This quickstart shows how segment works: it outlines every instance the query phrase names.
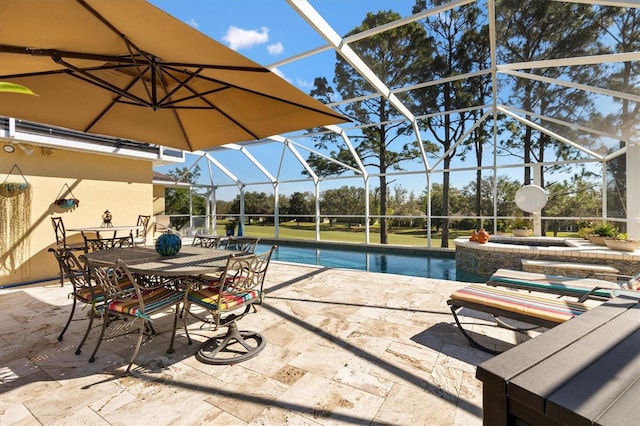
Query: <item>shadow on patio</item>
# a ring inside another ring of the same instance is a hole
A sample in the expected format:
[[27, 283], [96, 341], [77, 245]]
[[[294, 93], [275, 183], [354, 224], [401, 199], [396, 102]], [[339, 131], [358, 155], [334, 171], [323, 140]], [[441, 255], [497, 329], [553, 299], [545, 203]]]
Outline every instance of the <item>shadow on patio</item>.
[[[0, 419], [1, 423], [172, 424], [413, 424], [470, 425], [482, 423], [481, 384], [475, 377], [475, 367], [491, 356], [470, 347], [454, 326], [446, 301], [450, 293], [465, 283], [273, 262], [267, 277], [265, 305], [239, 322], [240, 328], [260, 331], [267, 339], [267, 347], [255, 358], [229, 367], [202, 364], [193, 357], [199, 343], [216, 333], [193, 319], [189, 326], [195, 345], [187, 346], [183, 331], [178, 330], [174, 354], [166, 355], [171, 320], [168, 316], [154, 319], [154, 327], [160, 333], [144, 343], [129, 377], [122, 375], [136, 339], [127, 323], [115, 323], [110, 331], [115, 337], [103, 343], [95, 363], [87, 361], [100, 330], [94, 328], [80, 356], [73, 352], [86, 326], [86, 311], [78, 310], [62, 343], [56, 339], [69, 311], [68, 285], [63, 289], [55, 284], [0, 291], [1, 366]], [[512, 333], [497, 328], [491, 335], [515, 343]]]

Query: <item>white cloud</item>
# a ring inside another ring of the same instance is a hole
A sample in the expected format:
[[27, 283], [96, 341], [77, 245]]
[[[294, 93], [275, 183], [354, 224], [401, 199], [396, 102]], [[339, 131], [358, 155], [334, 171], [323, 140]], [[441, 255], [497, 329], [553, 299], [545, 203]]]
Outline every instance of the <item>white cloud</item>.
[[191, 26], [195, 28], [198, 28], [199, 26], [198, 22], [194, 19], [196, 18], [192, 18], [186, 23]]
[[298, 87], [303, 88], [313, 88], [313, 82], [310, 82], [299, 78], [298, 77], [297, 82]]
[[267, 45], [267, 50], [270, 55], [277, 55], [282, 53], [284, 49], [282, 43], [280, 42], [276, 42], [278, 43]]
[[281, 72], [278, 68], [274, 68], [270, 70], [280, 77], [291, 84], [292, 83], [291, 80], [286, 77], [283, 72]]
[[222, 39], [228, 43], [230, 48], [234, 50], [247, 49], [252, 47], [257, 44], [262, 44], [267, 42], [269, 29], [265, 27], [261, 27], [260, 30], [245, 30], [234, 26], [230, 26], [226, 34]]

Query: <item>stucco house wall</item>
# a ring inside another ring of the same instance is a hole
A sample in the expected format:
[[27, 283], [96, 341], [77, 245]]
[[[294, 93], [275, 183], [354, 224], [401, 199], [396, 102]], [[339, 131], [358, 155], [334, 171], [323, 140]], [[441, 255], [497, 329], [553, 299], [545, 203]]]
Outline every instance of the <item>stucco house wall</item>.
[[[27, 233], [23, 239], [27, 254], [22, 262], [16, 262], [16, 246], [7, 253], [0, 253], [0, 286], [11, 285], [57, 279], [58, 267], [54, 257], [46, 250], [55, 245], [55, 236], [50, 217], [57, 216], [62, 217], [66, 228], [97, 226], [102, 224], [102, 213], [106, 210], [112, 212], [112, 225], [131, 225], [136, 223], [139, 214], [151, 215], [155, 214], [155, 196], [152, 181], [152, 162], [150, 161], [61, 149], [41, 148], [36, 147], [31, 155], [26, 155], [21, 149], [9, 154], [0, 150], [0, 172], [4, 180], [20, 182], [23, 178], [18, 174], [6, 175], [15, 163], [31, 186], [32, 197], [30, 222]], [[76, 209], [65, 210], [53, 204], [56, 198], [69, 198], [73, 196], [81, 201]], [[79, 232], [67, 232], [67, 241], [83, 241]], [[149, 225], [152, 231], [153, 216]], [[66, 185], [70, 188], [72, 195], [68, 193]], [[152, 232], [147, 235], [150, 242]]]

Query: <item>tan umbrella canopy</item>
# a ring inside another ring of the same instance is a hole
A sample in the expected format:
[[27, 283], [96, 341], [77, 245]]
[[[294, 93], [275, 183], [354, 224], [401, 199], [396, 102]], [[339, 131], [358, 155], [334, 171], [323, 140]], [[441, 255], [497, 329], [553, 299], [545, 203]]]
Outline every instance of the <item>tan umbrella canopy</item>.
[[193, 151], [227, 143], [253, 140], [277, 134], [348, 121], [344, 117], [291, 85], [274, 73], [219, 43], [143, 0], [2, 0], [0, 7], [0, 80], [24, 85], [40, 96], [0, 92], [0, 115], [93, 133], [141, 141]]

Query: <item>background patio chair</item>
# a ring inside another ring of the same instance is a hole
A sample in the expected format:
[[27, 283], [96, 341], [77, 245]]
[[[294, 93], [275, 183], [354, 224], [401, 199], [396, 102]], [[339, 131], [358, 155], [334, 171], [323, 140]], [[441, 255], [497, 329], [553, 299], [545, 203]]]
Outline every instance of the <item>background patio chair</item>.
[[146, 243], [147, 230], [150, 218], [150, 215], [138, 215], [137, 224], [140, 228], [137, 229], [134, 238], [133, 236], [133, 241], [135, 245], [145, 245]]
[[[165, 287], [145, 288], [138, 283], [138, 277], [131, 274], [124, 262], [118, 261], [116, 267], [110, 266], [100, 266], [88, 260], [88, 269], [91, 276], [101, 288], [105, 297], [103, 313], [103, 325], [98, 341], [88, 362], [93, 362], [104, 337], [107, 326], [113, 317], [134, 321], [138, 320], [140, 324], [137, 343], [126, 370], [128, 374], [139, 351], [148, 324], [152, 321], [151, 316], [157, 312], [174, 310], [173, 326], [168, 353], [174, 353], [173, 349], [179, 311], [179, 307], [184, 298], [184, 292]], [[127, 287], [131, 283], [132, 289]]]
[[198, 246], [208, 248], [218, 248], [221, 243], [221, 236], [215, 235], [202, 234], [198, 232], [195, 235], [192, 241], [192, 246]]
[[155, 217], [154, 232], [163, 233], [169, 232], [171, 230], [170, 225], [170, 216], [168, 215], [156, 215]]
[[257, 245], [260, 239], [259, 237], [235, 237], [231, 236], [223, 240], [225, 250], [230, 250], [241, 251], [247, 253], [254, 253]]
[[[263, 285], [274, 246], [266, 252], [261, 254], [235, 255], [230, 256], [218, 284], [188, 291], [185, 297], [185, 308], [188, 313], [193, 305], [197, 305], [212, 314], [212, 323], [216, 329], [222, 326], [228, 328], [226, 333], [214, 336], [204, 343], [196, 354], [196, 358], [202, 362], [209, 364], [233, 364], [247, 360], [257, 355], [265, 346], [266, 342], [263, 336], [256, 332], [239, 330], [237, 322], [252, 309], [256, 312], [255, 305], [262, 303], [264, 296]], [[185, 330], [191, 344], [187, 326], [187, 320], [190, 315], [185, 315]]]
[[[62, 217], [51, 217], [52, 225], [55, 233], [56, 243], [55, 243], [58, 254], [61, 254], [68, 250], [75, 251], [84, 251], [84, 247], [85, 247], [83, 243], [67, 243], [66, 238], [66, 232], [64, 224]], [[60, 267], [60, 282], [62, 287], [64, 284], [64, 273], [61, 265]]]
[[85, 241], [84, 250], [85, 253], [102, 250], [118, 248], [131, 247], [135, 246], [133, 236], [132, 234], [122, 237], [110, 237], [102, 238], [98, 237], [94, 238], [89, 238], [83, 234], [84, 240]]

